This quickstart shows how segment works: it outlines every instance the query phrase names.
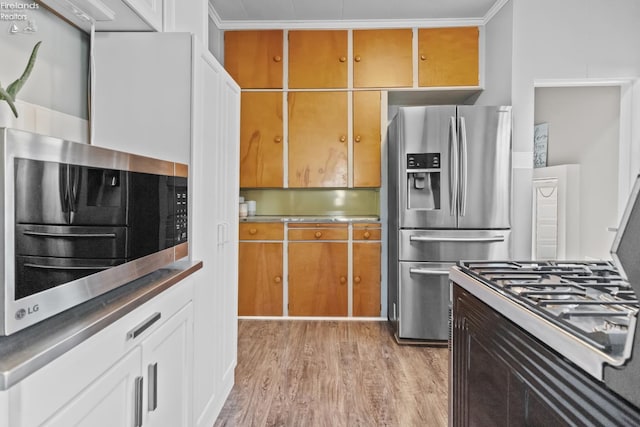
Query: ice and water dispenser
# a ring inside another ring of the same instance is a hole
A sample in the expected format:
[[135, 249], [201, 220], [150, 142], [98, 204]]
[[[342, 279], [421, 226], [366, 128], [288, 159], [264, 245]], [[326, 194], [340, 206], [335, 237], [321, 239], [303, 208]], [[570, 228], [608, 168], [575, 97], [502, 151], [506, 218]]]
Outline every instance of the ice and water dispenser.
[[440, 209], [441, 200], [440, 196], [441, 186], [441, 174], [440, 153], [415, 153], [411, 154], [407, 154], [406, 170], [407, 180], [407, 209], [428, 210], [433, 210]]

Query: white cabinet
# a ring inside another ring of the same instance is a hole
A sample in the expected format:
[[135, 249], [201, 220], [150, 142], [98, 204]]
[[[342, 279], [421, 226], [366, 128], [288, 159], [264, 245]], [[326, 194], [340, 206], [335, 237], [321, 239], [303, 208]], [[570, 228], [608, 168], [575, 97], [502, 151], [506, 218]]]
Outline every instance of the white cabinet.
[[195, 286], [194, 410], [195, 425], [211, 427], [233, 385], [237, 351], [238, 198], [239, 190], [239, 139], [240, 89], [208, 50], [199, 48], [196, 57], [196, 111], [192, 152], [193, 185], [192, 190], [192, 257], [203, 261], [204, 267]]
[[163, 0], [124, 0], [131, 9], [139, 16], [153, 27], [156, 31], [162, 31], [163, 27]]
[[95, 36], [96, 77], [95, 144], [189, 164], [190, 235], [190, 258], [203, 261], [203, 268], [195, 275], [194, 320], [194, 367], [193, 412], [195, 425], [211, 427], [233, 385], [237, 348], [237, 316], [239, 143], [240, 89], [208, 50], [189, 34], [179, 33], [150, 34], [146, 33], [102, 33]]
[[1, 394], [0, 402], [7, 401], [7, 410], [0, 415], [0, 427], [20, 427], [43, 426], [55, 427], [80, 426], [188, 426], [192, 424], [191, 402], [192, 372], [193, 278], [187, 278], [91, 337]]

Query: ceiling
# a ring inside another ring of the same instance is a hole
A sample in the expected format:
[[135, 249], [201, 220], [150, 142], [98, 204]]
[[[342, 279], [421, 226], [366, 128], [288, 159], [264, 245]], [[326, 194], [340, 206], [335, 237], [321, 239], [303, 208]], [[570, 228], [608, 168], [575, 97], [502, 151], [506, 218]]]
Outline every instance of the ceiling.
[[348, 27], [357, 27], [354, 23], [371, 26], [372, 21], [382, 26], [399, 25], [407, 21], [416, 22], [428, 21], [444, 25], [459, 23], [483, 23], [508, 0], [321, 0], [209, 0], [210, 14], [215, 23], [222, 29], [229, 28], [244, 28], [296, 26], [323, 26], [340, 25], [344, 27], [346, 22], [352, 23]]

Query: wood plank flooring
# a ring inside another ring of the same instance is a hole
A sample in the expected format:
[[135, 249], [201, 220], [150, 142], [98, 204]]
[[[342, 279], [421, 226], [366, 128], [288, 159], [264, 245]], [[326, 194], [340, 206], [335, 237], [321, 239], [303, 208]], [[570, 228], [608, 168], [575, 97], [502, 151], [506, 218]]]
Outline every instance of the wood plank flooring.
[[238, 365], [236, 369], [235, 385], [216, 422], [214, 427], [231, 426], [350, 426], [447, 426], [448, 366], [449, 349], [396, 345], [387, 322], [325, 321], [288, 321], [239, 320]]

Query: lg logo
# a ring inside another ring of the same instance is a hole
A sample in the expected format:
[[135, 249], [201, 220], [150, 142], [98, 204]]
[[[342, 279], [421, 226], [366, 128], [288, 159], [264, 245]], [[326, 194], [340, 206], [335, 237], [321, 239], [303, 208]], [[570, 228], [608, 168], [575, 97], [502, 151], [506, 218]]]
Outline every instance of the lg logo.
[[15, 317], [18, 321], [22, 319], [26, 316], [30, 314], [36, 313], [39, 309], [39, 306], [40, 305], [36, 304], [34, 305], [25, 309], [24, 308], [20, 309], [16, 312]]

